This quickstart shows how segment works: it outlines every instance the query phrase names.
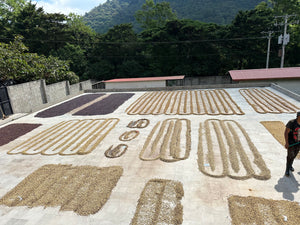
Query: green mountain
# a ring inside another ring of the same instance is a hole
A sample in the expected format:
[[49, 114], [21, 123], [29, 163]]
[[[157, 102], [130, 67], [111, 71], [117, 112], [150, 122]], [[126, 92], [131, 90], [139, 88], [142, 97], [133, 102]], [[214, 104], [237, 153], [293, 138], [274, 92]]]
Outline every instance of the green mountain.
[[[243, 10], [251, 9], [264, 0], [153, 0], [157, 3], [165, 1], [170, 2], [170, 5], [180, 19], [187, 19], [198, 20], [204, 22], [211, 22], [219, 24], [229, 24], [234, 18], [238, 11]], [[84, 15], [84, 18], [88, 25], [92, 27], [96, 32], [103, 33], [113, 26], [122, 23], [132, 23], [137, 31], [138, 26], [135, 20], [134, 15], [137, 10], [140, 10], [145, 1], [146, 0], [108, 0]]]

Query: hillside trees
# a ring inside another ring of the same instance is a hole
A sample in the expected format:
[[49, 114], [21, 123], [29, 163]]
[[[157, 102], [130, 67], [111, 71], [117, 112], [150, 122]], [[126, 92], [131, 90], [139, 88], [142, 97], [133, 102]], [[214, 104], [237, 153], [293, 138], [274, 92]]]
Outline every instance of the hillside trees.
[[51, 50], [50, 54], [58, 57], [63, 60], [69, 60], [70, 64], [70, 69], [81, 77], [83, 77], [87, 70], [88, 64], [87, 56], [87, 52], [94, 47], [94, 43], [97, 37], [97, 34], [90, 27], [86, 26], [86, 24], [83, 20], [81, 16], [70, 13], [66, 18], [66, 26], [64, 31], [67, 37], [63, 42], [63, 46], [56, 50]]
[[[268, 1], [266, 0], [225, 0], [227, 1], [221, 0], [154, 0], [156, 4], [164, 2], [170, 3], [170, 7], [176, 12], [178, 19], [190, 19], [208, 23], [216, 23], [220, 25], [230, 24], [239, 10], [246, 10], [253, 9], [256, 5], [262, 1]], [[132, 23], [135, 31], [140, 32], [141, 31], [133, 15], [134, 15], [136, 11], [141, 10], [142, 5], [145, 3], [145, 0], [109, 0], [93, 9], [84, 15], [84, 18], [95, 31], [102, 34], [107, 32], [109, 28], [122, 23]]]
[[[27, 2], [20, 6], [16, 13], [12, 14], [6, 14], [10, 16], [8, 19], [0, 16], [0, 25], [2, 32], [0, 32], [0, 41], [7, 43], [12, 42], [16, 35], [22, 35], [24, 44], [28, 47], [28, 52], [35, 53], [41, 58], [32, 57], [32, 60], [35, 60], [44, 58], [53, 59], [51, 56], [57, 57], [62, 60], [57, 61], [59, 65], [64, 60], [68, 60], [66, 72], [70, 67], [73, 72], [82, 76], [85, 72], [87, 65], [86, 53], [89, 48], [92, 48], [92, 44], [96, 35], [94, 31], [91, 28], [87, 27], [80, 16], [71, 13], [69, 16], [57, 13], [45, 13], [43, 8], [36, 7], [36, 5], [31, 2]], [[0, 8], [3, 12], [5, 6], [0, 4]], [[53, 64], [57, 58], [53, 60]]]
[[216, 37], [218, 26], [215, 24], [207, 24], [196, 21], [188, 20], [175, 20], [167, 22], [165, 26], [161, 29], [148, 30], [142, 33], [141, 34], [142, 38], [148, 42], [152, 46], [147, 54], [151, 55], [151, 59], [149, 63], [151, 68], [156, 68], [156, 74], [161, 76], [166, 75], [184, 74], [189, 76], [202, 74], [203, 75], [217, 75], [220, 69], [218, 65], [220, 64], [219, 60], [220, 60], [217, 46], [212, 42], [207, 41]]
[[[265, 3], [261, 3], [254, 10], [240, 11], [230, 25], [221, 25], [202, 23], [198, 21], [178, 19], [168, 21], [161, 25], [148, 26], [145, 30], [138, 34], [134, 34], [132, 28], [129, 24], [116, 26], [107, 33], [102, 35], [96, 48], [89, 55], [89, 62], [92, 62], [88, 75], [100, 80], [121, 77], [146, 76], [162, 76], [182, 74], [189, 76], [218, 75], [224, 74], [231, 69], [241, 69], [264, 68], [266, 64], [267, 47], [268, 39], [261, 32], [274, 29], [274, 11]], [[270, 67], [278, 67], [281, 59], [277, 56], [279, 47], [277, 43], [277, 38], [272, 37], [271, 43]], [[294, 62], [290, 60], [286, 63], [294, 63], [297, 59], [294, 56]]]
[[144, 30], [145, 29], [159, 28], [165, 25], [167, 21], [175, 20], [177, 17], [175, 12], [173, 12], [170, 6], [170, 3], [166, 2], [163, 2], [155, 4], [153, 0], [146, 0], [146, 2], [142, 5], [142, 9], [137, 11], [135, 14], [135, 18]]
[[[272, 10], [268, 7], [266, 3], [262, 3], [253, 10], [240, 11], [236, 16], [231, 25], [228, 26], [229, 29], [225, 37], [230, 40], [231, 39], [233, 41], [228, 41], [224, 43], [223, 49], [230, 49], [230, 56], [231, 58], [229, 64], [232, 69], [241, 69], [248, 68], [246, 69], [257, 68], [264, 68], [266, 60], [267, 40], [261, 32], [272, 30], [274, 21]], [[272, 40], [272, 48], [270, 66], [273, 67], [278, 63], [278, 58], [276, 55], [278, 51], [278, 46], [274, 37]]]
[[117, 25], [112, 28], [105, 34], [100, 36], [95, 46], [88, 54], [88, 59], [90, 63], [86, 76], [96, 79], [100, 80], [104, 79], [108, 79], [118, 77], [129, 77], [135, 75], [140, 76], [142, 70], [141, 66], [137, 60], [139, 52], [139, 43], [137, 43], [137, 36], [133, 30], [131, 24], [120, 24], [122, 25]]
[[[149, 0], [147, 2], [149, 7], [139, 11], [144, 28], [142, 32], [136, 33], [132, 24], [121, 24], [113, 27], [103, 34], [96, 33], [84, 22], [83, 17], [73, 14], [67, 15], [45, 13], [43, 9], [30, 2], [20, 5], [18, 13], [10, 14], [9, 24], [4, 17], [0, 17], [1, 30], [0, 35], [1, 42], [7, 42], [1, 45], [1, 51], [5, 57], [1, 63], [1, 76], [7, 79], [15, 79], [19, 82], [33, 80], [43, 77], [49, 82], [59, 81], [63, 76], [51, 72], [55, 63], [60, 67], [57, 71], [63, 71], [72, 76], [65, 76], [64, 78], [76, 80], [77, 78], [69, 73], [69, 69], [79, 75], [80, 79], [91, 79], [104, 80], [121, 77], [164, 76], [182, 74], [189, 76], [224, 75], [228, 70], [237, 69], [264, 68], [266, 59], [268, 41], [262, 31], [275, 30], [273, 25], [275, 12], [280, 12], [280, 4], [276, 4], [273, 9], [266, 3], [261, 3], [253, 10], [240, 11], [230, 25], [219, 25], [212, 23], [205, 23], [188, 19], [175, 19], [173, 12], [169, 4], [163, 5], [160, 1], [156, 4]], [[291, 35], [291, 40], [286, 49], [286, 66], [295, 66], [299, 65], [300, 36], [299, 25], [288, 26], [288, 31]], [[280, 59], [277, 55], [280, 47], [274, 34], [271, 41], [270, 67], [279, 67]], [[15, 51], [10, 43], [18, 44], [12, 40], [18, 33], [24, 36], [23, 42], [28, 48]], [[292, 0], [287, 9], [297, 12], [298, 9]], [[122, 3], [133, 4], [130, 0], [126, 0]], [[285, 2], [285, 0], [274, 0], [274, 2]], [[164, 16], [171, 12], [170, 17]], [[282, 31], [282, 26], [277, 28]], [[12, 66], [11, 72], [8, 65]], [[45, 68], [51, 68], [48, 72]]]

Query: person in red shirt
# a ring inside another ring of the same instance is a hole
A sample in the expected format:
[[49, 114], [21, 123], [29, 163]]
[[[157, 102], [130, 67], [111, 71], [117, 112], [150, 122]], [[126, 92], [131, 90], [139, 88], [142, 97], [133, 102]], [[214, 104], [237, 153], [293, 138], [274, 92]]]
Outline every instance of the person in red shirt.
[[299, 152], [300, 148], [300, 111], [298, 111], [296, 119], [291, 120], [286, 124], [286, 128], [284, 133], [285, 141], [285, 147], [287, 150], [287, 155], [286, 168], [285, 175], [288, 176], [290, 175], [290, 171], [294, 172], [293, 163], [293, 162]]

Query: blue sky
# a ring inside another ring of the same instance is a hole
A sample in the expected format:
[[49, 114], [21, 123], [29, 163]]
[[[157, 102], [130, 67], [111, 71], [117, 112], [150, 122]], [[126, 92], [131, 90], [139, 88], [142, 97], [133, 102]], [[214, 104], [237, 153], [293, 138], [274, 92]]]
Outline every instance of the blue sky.
[[44, 11], [50, 13], [62, 13], [67, 15], [71, 12], [81, 15], [89, 11], [100, 4], [106, 2], [106, 0], [32, 0], [33, 3], [37, 3], [38, 8], [39, 7], [43, 7]]

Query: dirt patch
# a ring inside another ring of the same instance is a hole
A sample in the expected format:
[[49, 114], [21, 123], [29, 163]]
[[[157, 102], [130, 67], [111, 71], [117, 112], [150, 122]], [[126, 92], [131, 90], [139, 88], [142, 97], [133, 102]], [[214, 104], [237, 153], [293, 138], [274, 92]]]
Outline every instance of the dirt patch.
[[60, 206], [62, 211], [73, 211], [80, 215], [85, 216], [97, 213], [108, 200], [113, 189], [116, 185], [123, 172], [122, 167], [106, 167], [102, 168], [90, 166], [80, 166], [74, 167], [70, 165], [45, 165], [34, 172], [27, 177], [13, 189], [9, 192], [0, 200], [0, 204], [11, 207], [16, 206], [22, 206], [35, 207], [37, 206], [52, 207]]
[[129, 128], [145, 128], [149, 125], [150, 121], [147, 119], [140, 119], [136, 121], [132, 121], [126, 126]]
[[270, 178], [270, 172], [258, 151], [243, 127], [238, 123], [232, 120], [224, 120], [210, 119], [212, 120], [207, 120], [203, 123], [200, 123], [198, 149], [198, 165], [201, 172], [209, 176], [216, 177], [223, 177], [227, 176], [232, 178], [241, 180], [253, 177], [262, 180], [266, 180]]
[[105, 115], [111, 113], [113, 113], [117, 108], [134, 95], [133, 93], [122, 93], [120, 94], [112, 94], [100, 101], [96, 102], [93, 104], [73, 114], [74, 115], [84, 116], [91, 115]]
[[223, 89], [216, 90], [208, 90], [186, 91], [173, 91], [149, 92], [144, 94], [126, 109], [126, 112], [130, 115], [137, 115], [135, 114], [144, 115], [158, 115], [162, 114], [169, 115], [192, 115], [190, 114], [201, 115], [207, 114], [210, 115], [231, 115], [235, 114], [242, 115], [244, 114], [237, 104], [233, 101], [229, 94]]
[[4, 145], [12, 141], [13, 141], [19, 137], [24, 135], [29, 132], [35, 129], [40, 126], [42, 125], [40, 124], [33, 124], [17, 123], [19, 124], [14, 124], [8, 125], [4, 127], [0, 128], [0, 146]]
[[[266, 128], [279, 143], [283, 146], [285, 146], [285, 141], [284, 134], [285, 128], [286, 128], [284, 123], [281, 121], [261, 121], [260, 123]], [[297, 159], [300, 159], [300, 152], [297, 156]]]
[[228, 200], [229, 209], [233, 225], [252, 224], [279, 224], [298, 225], [300, 220], [300, 206], [298, 202], [293, 202], [281, 200], [270, 200], [263, 198], [256, 197], [252, 197], [230, 196]]
[[162, 122], [158, 122], [154, 127], [147, 138], [145, 142], [142, 150], [140, 154], [140, 160], [150, 161], [159, 159], [166, 162], [174, 162], [180, 160], [184, 160], [188, 158], [190, 153], [191, 147], [191, 127], [190, 120], [184, 119], [168, 119]]
[[256, 112], [264, 114], [265, 113], [294, 113], [298, 111], [299, 107], [296, 106], [278, 95], [267, 89], [250, 88], [248, 89], [240, 89], [239, 91], [241, 94], [252, 107]]
[[44, 118], [59, 116], [69, 112], [79, 107], [100, 97], [104, 96], [104, 94], [86, 94], [73, 99], [63, 103], [50, 108], [36, 114], [35, 117], [39, 117]]
[[262, 121], [260, 122], [273, 136], [281, 145], [285, 146], [285, 137], [284, 139], [285, 124], [281, 121]]
[[159, 179], [153, 179], [148, 181], [140, 197], [136, 210], [134, 217], [131, 222], [131, 225], [144, 224], [142, 225], [165, 224], [175, 225], [182, 224], [183, 220], [183, 208], [180, 201], [184, 195], [183, 187], [181, 183], [176, 181]]
[[99, 119], [79, 120], [75, 120], [65, 121], [53, 126], [34, 136], [28, 139], [24, 142], [8, 151], [8, 154], [21, 154], [32, 155], [40, 153], [44, 155], [53, 155], [57, 154], [64, 155], [87, 154], [93, 151], [103, 140], [108, 134], [116, 125], [119, 121], [119, 119], [110, 118], [112, 119]]
[[113, 144], [112, 147], [111, 145], [109, 149], [105, 151], [105, 156], [108, 158], [117, 158], [122, 156], [127, 151], [128, 147], [128, 145], [124, 144], [120, 144], [114, 148], [113, 149]]

